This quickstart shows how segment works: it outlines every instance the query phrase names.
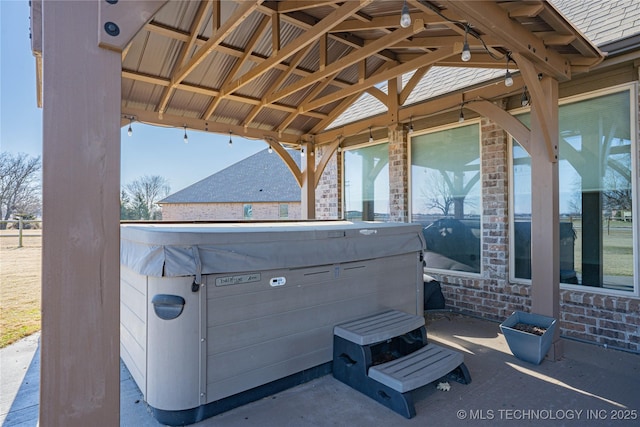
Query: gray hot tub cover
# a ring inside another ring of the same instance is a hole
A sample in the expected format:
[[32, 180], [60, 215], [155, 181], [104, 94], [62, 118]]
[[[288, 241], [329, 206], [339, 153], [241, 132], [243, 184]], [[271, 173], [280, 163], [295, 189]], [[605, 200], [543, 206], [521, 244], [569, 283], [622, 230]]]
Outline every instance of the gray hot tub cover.
[[143, 275], [160, 277], [195, 276], [198, 283], [202, 274], [255, 271], [285, 268], [297, 268], [379, 258], [421, 251], [426, 247], [420, 224], [332, 221], [319, 222], [191, 224], [122, 224], [121, 229], [121, 264], [126, 266]]

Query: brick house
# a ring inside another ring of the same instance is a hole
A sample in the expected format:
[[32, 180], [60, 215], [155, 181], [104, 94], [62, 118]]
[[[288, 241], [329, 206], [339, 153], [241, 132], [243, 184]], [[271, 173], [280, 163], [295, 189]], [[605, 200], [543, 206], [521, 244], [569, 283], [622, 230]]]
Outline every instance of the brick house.
[[[345, 211], [367, 211], [367, 205], [375, 205], [375, 216], [422, 223], [435, 232], [456, 235], [455, 224], [464, 228], [463, 253], [450, 248], [430, 251], [428, 235], [425, 272], [441, 281], [448, 308], [500, 322], [515, 310], [532, 311], [531, 257], [531, 195], [536, 186], [531, 183], [531, 157], [502, 126], [474, 111], [473, 99], [455, 109], [412, 120], [386, 134], [374, 134], [374, 143], [362, 138], [333, 156], [316, 190], [316, 214], [323, 218], [346, 217]], [[583, 2], [557, 0], [552, 3], [608, 56], [594, 70], [559, 85], [560, 177], [559, 213], [560, 327], [562, 336], [636, 352], [640, 351], [640, 310], [636, 226], [625, 225], [631, 212], [622, 207], [626, 214], [619, 220], [605, 216], [608, 192], [624, 190], [634, 201], [623, 206], [637, 206], [640, 115], [638, 84], [640, 70], [640, 4], [633, 2], [605, 2], [594, 8]], [[444, 68], [432, 69], [412, 93], [415, 102], [432, 99], [433, 104], [451, 93], [462, 93], [482, 81], [502, 82], [505, 71]], [[386, 107], [373, 97], [365, 97], [331, 125], [336, 129], [375, 113], [383, 114]], [[525, 85], [519, 94], [501, 99], [497, 104], [529, 124], [528, 92]], [[459, 188], [450, 195], [454, 206], [457, 196], [463, 209], [444, 214], [436, 207], [448, 194], [428, 193], [428, 187], [441, 189], [443, 176], [450, 181], [448, 188]], [[368, 182], [352, 197], [362, 208], [349, 207], [354, 182]], [[378, 174], [367, 173], [366, 159], [378, 165]]]
[[[233, 220], [290, 220], [300, 219], [300, 189], [291, 172], [278, 156], [265, 149], [175, 193], [171, 194], [158, 203], [162, 208], [163, 219], [169, 221], [195, 220], [200, 221]], [[300, 155], [292, 156], [299, 161]]]

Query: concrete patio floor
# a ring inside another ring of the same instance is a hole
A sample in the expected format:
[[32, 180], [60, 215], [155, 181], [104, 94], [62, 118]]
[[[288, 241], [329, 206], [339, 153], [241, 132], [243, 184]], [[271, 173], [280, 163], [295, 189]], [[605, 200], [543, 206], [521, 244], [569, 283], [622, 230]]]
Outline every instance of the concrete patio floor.
[[[581, 426], [587, 425], [620, 426], [640, 425], [640, 355], [623, 352], [564, 339], [565, 357], [557, 362], [543, 361], [541, 365], [533, 365], [519, 360], [512, 356], [496, 323], [447, 312], [427, 314], [428, 338], [438, 344], [462, 351], [473, 382], [467, 386], [452, 381], [450, 392], [438, 391], [433, 383], [414, 393], [417, 416], [407, 420], [336, 380], [329, 375], [205, 420], [193, 426], [278, 426], [419, 426], [494, 425], [531, 426], [558, 425]], [[39, 366], [38, 335], [34, 335], [0, 351], [1, 375], [0, 423], [4, 426], [36, 426], [38, 414], [38, 376]], [[121, 367], [121, 426], [160, 426], [148, 412], [140, 392], [126, 369]]]

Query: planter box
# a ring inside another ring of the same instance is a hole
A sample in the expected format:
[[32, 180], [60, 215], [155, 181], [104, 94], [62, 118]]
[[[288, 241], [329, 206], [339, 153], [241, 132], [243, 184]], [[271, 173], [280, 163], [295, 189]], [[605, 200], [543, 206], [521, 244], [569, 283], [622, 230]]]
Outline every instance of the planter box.
[[[499, 326], [513, 355], [520, 359], [533, 364], [540, 364], [548, 352], [553, 341], [553, 337], [556, 323], [556, 319], [542, 315], [523, 312], [515, 312]], [[536, 326], [547, 330], [541, 336], [515, 329], [514, 326], [519, 323]]]

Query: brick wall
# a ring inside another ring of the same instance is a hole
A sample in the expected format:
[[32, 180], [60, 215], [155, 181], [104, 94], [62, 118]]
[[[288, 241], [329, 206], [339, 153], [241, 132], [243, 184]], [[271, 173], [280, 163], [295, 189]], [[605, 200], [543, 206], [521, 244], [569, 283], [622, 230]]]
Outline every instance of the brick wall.
[[[430, 274], [440, 281], [449, 308], [466, 313], [501, 322], [514, 311], [531, 311], [531, 285], [509, 282], [509, 243], [508, 192], [509, 188], [508, 135], [499, 126], [487, 119], [481, 121], [482, 144], [481, 148], [482, 170], [483, 224], [481, 253], [483, 266], [482, 275], [456, 274]], [[559, 326], [562, 335], [605, 345], [640, 352], [640, 299], [622, 296], [603, 295], [585, 290], [560, 289], [561, 312]]]
[[[315, 192], [316, 198], [316, 205], [315, 209], [316, 215], [316, 219], [323, 220], [337, 219], [342, 218], [342, 210], [340, 202], [341, 198], [342, 167], [342, 155], [335, 151], [323, 172]], [[316, 163], [318, 163], [322, 157], [323, 153], [323, 148], [317, 148]]]
[[[232, 220], [244, 220], [244, 203], [192, 203], [190, 204], [164, 204], [162, 208], [163, 221], [199, 221]], [[253, 214], [252, 220], [278, 220], [280, 211], [280, 203], [251, 203]], [[301, 207], [300, 202], [288, 202], [288, 219], [300, 219], [301, 215]]]
[[391, 221], [396, 222], [407, 222], [409, 217], [408, 214], [408, 173], [409, 169], [408, 160], [408, 145], [406, 136], [406, 132], [402, 126], [389, 128], [389, 210]]

